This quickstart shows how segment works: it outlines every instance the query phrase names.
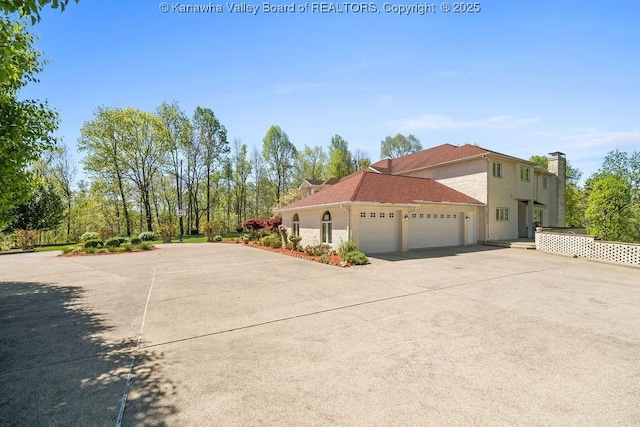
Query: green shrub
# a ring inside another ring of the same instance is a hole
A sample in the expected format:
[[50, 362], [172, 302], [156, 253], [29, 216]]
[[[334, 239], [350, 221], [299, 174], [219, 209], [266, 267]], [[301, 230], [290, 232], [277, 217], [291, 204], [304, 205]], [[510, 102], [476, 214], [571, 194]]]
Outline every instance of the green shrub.
[[62, 249], [64, 254], [68, 254], [73, 253], [76, 251], [76, 246], [66, 246]]
[[133, 245], [138, 245], [143, 241], [138, 237], [133, 237], [130, 239], [130, 243]]
[[238, 233], [242, 233], [244, 229], [243, 228], [242, 226], [237, 226], [236, 228], [236, 232]]
[[151, 243], [147, 242], [142, 242], [138, 247], [139, 249], [146, 250], [150, 250], [154, 247], [153, 246]]
[[93, 240], [89, 240], [85, 241], [84, 246], [85, 250], [88, 248], [100, 248], [103, 246], [103, 242], [101, 240], [95, 239], [91, 239]]
[[127, 242], [123, 244], [122, 243], [121, 248], [124, 250], [122, 251], [127, 251], [127, 252], [132, 250], [133, 249], [133, 245], [131, 243]]
[[80, 241], [82, 242], [86, 242], [90, 240], [100, 240], [100, 238], [99, 233], [95, 232], [84, 232], [80, 237]]
[[328, 255], [331, 250], [331, 249], [330, 245], [323, 243], [319, 243], [321, 244], [313, 245], [309, 245], [304, 248], [305, 253], [312, 256], [321, 256], [325, 254]]
[[129, 238], [121, 236], [114, 237], [116, 240], [117, 238], [121, 245], [129, 242]]
[[221, 235], [218, 234], [213, 237], [213, 241], [215, 242], [219, 242], [223, 239]]
[[88, 254], [92, 254], [96, 252], [96, 248], [94, 247], [92, 247], [86, 248], [86, 246], [84, 252]]
[[153, 241], [158, 239], [158, 237], [154, 232], [146, 231], [148, 232], [144, 232], [140, 233], [138, 237], [142, 240], [140, 241]]
[[329, 254], [323, 254], [319, 257], [318, 261], [325, 264], [329, 264], [330, 260]]
[[[105, 246], [106, 251], [111, 253], [112, 252], [118, 252], [120, 248], [118, 247], [120, 246]], [[109, 242], [109, 241], [110, 240], [106, 241]], [[119, 242], [118, 243], [119, 245]]]
[[342, 258], [341, 256], [342, 261], [348, 262], [348, 263], [356, 265], [363, 265], [368, 263], [369, 262], [367, 256], [363, 253], [359, 251], [353, 251], [346, 253]]
[[120, 246], [120, 240], [117, 238], [110, 238], [112, 239], [108, 239], [104, 244], [104, 247], [108, 249], [111, 248], [116, 248]]
[[279, 248], [282, 246], [282, 242], [281, 238], [279, 234], [275, 234], [271, 233], [273, 234], [269, 234], [266, 236], [262, 237], [261, 241], [260, 241], [263, 246], [265, 246], [275, 248]]
[[161, 226], [160, 226], [159, 230], [163, 243], [170, 243], [173, 237], [174, 233], [174, 228], [172, 224], [165, 224]]
[[205, 224], [205, 233], [207, 238], [207, 242], [212, 242], [214, 241], [214, 237], [217, 235], [219, 227], [217, 223], [212, 221], [210, 221]]
[[344, 258], [345, 255], [350, 252], [356, 251], [358, 250], [357, 246], [353, 241], [349, 239], [350, 240], [342, 241], [338, 247], [337, 251], [341, 258]]

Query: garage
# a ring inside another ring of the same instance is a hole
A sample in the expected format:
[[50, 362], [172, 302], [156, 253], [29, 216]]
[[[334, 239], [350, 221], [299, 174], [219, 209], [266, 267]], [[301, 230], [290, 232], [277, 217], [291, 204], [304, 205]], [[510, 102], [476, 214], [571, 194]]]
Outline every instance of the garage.
[[409, 217], [409, 231], [408, 235], [409, 239], [409, 249], [413, 249], [433, 247], [454, 246], [463, 245], [463, 215], [460, 213], [442, 212], [433, 211], [427, 212], [412, 213]]
[[360, 212], [359, 225], [359, 249], [365, 253], [375, 253], [399, 251], [402, 250], [401, 210], [394, 210], [373, 209]]

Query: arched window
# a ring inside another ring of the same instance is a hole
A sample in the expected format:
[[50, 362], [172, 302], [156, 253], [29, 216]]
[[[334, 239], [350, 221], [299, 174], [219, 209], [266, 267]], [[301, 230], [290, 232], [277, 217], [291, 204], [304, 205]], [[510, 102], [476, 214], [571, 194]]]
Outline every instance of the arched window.
[[297, 213], [296, 213], [293, 218], [292, 225], [292, 231], [293, 235], [298, 236], [300, 235], [300, 228], [299, 217]]
[[332, 228], [331, 215], [329, 211], [325, 211], [322, 217], [322, 232], [321, 239], [323, 243], [332, 244]]

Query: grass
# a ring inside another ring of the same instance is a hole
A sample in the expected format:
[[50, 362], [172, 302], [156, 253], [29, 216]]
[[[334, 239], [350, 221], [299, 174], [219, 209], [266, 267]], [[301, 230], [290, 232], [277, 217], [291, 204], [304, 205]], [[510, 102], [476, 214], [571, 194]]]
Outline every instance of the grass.
[[72, 246], [75, 244], [63, 244], [59, 245], [50, 245], [38, 247], [34, 248], [36, 252], [43, 252], [61, 250], [68, 246]]

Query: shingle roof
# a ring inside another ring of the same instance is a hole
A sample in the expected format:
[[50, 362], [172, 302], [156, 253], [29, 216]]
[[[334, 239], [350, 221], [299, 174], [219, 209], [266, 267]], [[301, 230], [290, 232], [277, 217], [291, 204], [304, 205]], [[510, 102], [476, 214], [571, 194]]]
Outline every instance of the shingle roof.
[[410, 204], [420, 201], [447, 203], [483, 204], [477, 200], [431, 179], [377, 173], [363, 170], [343, 178], [336, 184], [326, 189], [281, 208], [285, 210], [329, 204], [352, 202], [370, 202], [377, 203]]
[[[379, 161], [371, 165], [372, 168], [383, 173], [396, 173], [436, 165], [466, 158], [473, 157], [494, 152], [475, 145], [467, 144], [461, 146], [457, 146], [450, 144], [441, 145], [397, 158], [391, 160], [385, 159]], [[391, 162], [391, 168], [388, 167]]]

